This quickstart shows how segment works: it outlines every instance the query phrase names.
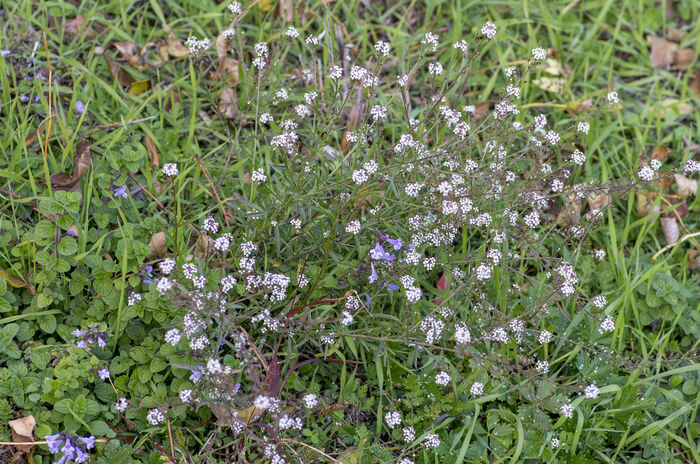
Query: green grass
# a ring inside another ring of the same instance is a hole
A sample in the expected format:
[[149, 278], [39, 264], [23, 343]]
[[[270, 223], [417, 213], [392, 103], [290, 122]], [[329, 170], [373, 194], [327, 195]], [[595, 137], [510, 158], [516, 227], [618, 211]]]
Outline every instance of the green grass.
[[[310, 224], [306, 206], [341, 187], [322, 178], [282, 177], [286, 160], [260, 143], [266, 131], [257, 121], [256, 82], [249, 60], [240, 62], [236, 76], [237, 111], [253, 113], [246, 119], [220, 119], [219, 97], [223, 84], [185, 57], [139, 71], [119, 60], [135, 80], [150, 80], [151, 88], [133, 96], [110, 74], [103, 55], [122, 58], [110, 43], [135, 41], [140, 47], [153, 42], [148, 58], [156, 62], [158, 46], [168, 39], [161, 25], [167, 24], [183, 43], [189, 35], [213, 38], [228, 25], [227, 4], [208, 1], [77, 2], [0, 1], [0, 49], [29, 54], [37, 42], [35, 59], [48, 79], [47, 52], [54, 79], [50, 95], [47, 81], [20, 79], [29, 62], [0, 57], [0, 267], [9, 278], [0, 280], [0, 442], [13, 439], [6, 421], [31, 414], [37, 419], [34, 439], [65, 429], [116, 440], [101, 448], [94, 462], [166, 462], [172, 444], [177, 462], [229, 462], [224, 455], [242, 444], [208, 411], [173, 414], [172, 431], [145, 423], [146, 410], [172, 399], [187, 382], [185, 363], [161, 341], [178, 309], [145, 292], [143, 308], [127, 307], [126, 298], [150, 262], [148, 244], [154, 233], [167, 232], [169, 256], [198, 255], [197, 229], [206, 215], [227, 211], [236, 234], [249, 225], [262, 238], [260, 222], [272, 210], [282, 218], [298, 213]], [[500, 29], [455, 98], [455, 106], [497, 101], [504, 66], [526, 62], [533, 47], [549, 48], [565, 72], [555, 77], [537, 69], [532, 78], [561, 77], [566, 83], [561, 93], [549, 92], [528, 81], [520, 90], [533, 115], [542, 112], [562, 130], [580, 117], [566, 105], [601, 99], [612, 89], [620, 94], [622, 105], [592, 113], [586, 164], [573, 172], [576, 180], [603, 181], [634, 176], [641, 162], [662, 144], [671, 152], [663, 165], [677, 168], [697, 156], [700, 95], [691, 87], [698, 65], [696, 57], [686, 70], [652, 68], [646, 35], [667, 37], [672, 28], [684, 32], [678, 47], [700, 50], [700, 3], [639, 0], [524, 1], [373, 1], [257, 2], [242, 21], [233, 48], [249, 50], [255, 42], [280, 39], [285, 29], [284, 4], [293, 6], [291, 21], [303, 37], [326, 30], [324, 53], [316, 56], [325, 67], [338, 60], [327, 51], [346, 44], [354, 64], [368, 64], [377, 39], [392, 42], [392, 57], [384, 74], [392, 77], [409, 71], [420, 54], [419, 41], [427, 31], [440, 33], [439, 57], [451, 57], [451, 42], [472, 39], [487, 19]], [[564, 385], [577, 392], [581, 378], [607, 373], [599, 401], [591, 405], [577, 397], [573, 419], [554, 418], [546, 431], [528, 429], [524, 396], [547, 400], [555, 394], [524, 379], [515, 389], [492, 390], [480, 398], [467, 397], [470, 384], [485, 375], [464, 359], [455, 356], [453, 369], [471, 371], [431, 405], [410, 412], [425, 425], [447, 413], [432, 429], [417, 430], [416, 444], [429, 433], [439, 433], [443, 442], [437, 454], [417, 447], [415, 462], [700, 463], [699, 370], [700, 283], [687, 255], [698, 243], [689, 239], [652, 258], [667, 245], [658, 219], [636, 213], [638, 199], [634, 190], [615, 200], [579, 260], [580, 292], [588, 298], [603, 293], [617, 325], [603, 353], [563, 340], [546, 348]], [[328, 424], [305, 431], [300, 462], [387, 462], [401, 450], [400, 430], [390, 431], [381, 419], [402, 394], [405, 402], [426, 400], [415, 376], [439, 367], [434, 359], [418, 368], [418, 351], [406, 345], [411, 333], [386, 335], [406, 317], [394, 299], [371, 316], [367, 331], [348, 335], [322, 355], [343, 361], [295, 367], [315, 336], [285, 340], [275, 354], [295, 393], [327, 391]], [[316, 277], [297, 303], [311, 306], [319, 320], [333, 316], [332, 292], [353, 278], [354, 249], [368, 251], [364, 243], [347, 240], [334, 249], [335, 232], [316, 243], [306, 243], [269, 226], [270, 235], [257, 256], [266, 265], [287, 267], [296, 276], [308, 264], [298, 256], [318, 256]], [[82, 199], [41, 184], [52, 174], [73, 172], [73, 157], [81, 137], [92, 145], [92, 167], [80, 181]], [[597, 328], [571, 303], [549, 320], [558, 335], [596, 338]], [[117, 390], [140, 402], [133, 431], [116, 415], [114, 388], [88, 372], [100, 362], [109, 364]], [[114, 335], [106, 348], [87, 355], [73, 347], [72, 331], [88, 320]], [[691, 195], [680, 238], [698, 231], [699, 200]], [[261, 190], [248, 180], [252, 169], [269, 165], [268, 175], [276, 190]], [[95, 37], [73, 37], [63, 26], [82, 14]], [[320, 203], [314, 213], [328, 220], [329, 231], [345, 221], [344, 213]], [[44, 155], [45, 131], [35, 143], [24, 143], [48, 119], [49, 95], [53, 104], [50, 139]], [[166, 162], [177, 162], [181, 174], [168, 186], [158, 172]], [[341, 138], [314, 126], [314, 133], [323, 144], [338, 148]], [[34, 463], [53, 462], [44, 445], [26, 454]], [[310, 57], [294, 49], [281, 59], [298, 67]], [[127, 184], [132, 193], [126, 200], [112, 200], [112, 188]], [[671, 100], [691, 106], [686, 115], [659, 105]], [[145, 135], [152, 139], [159, 158], [157, 167], [146, 150]], [[606, 250], [606, 260], [597, 263], [589, 256], [593, 247]], [[257, 340], [270, 364], [275, 344]], [[84, 414], [74, 412], [79, 394], [87, 401]], [[350, 410], [367, 415], [369, 420], [350, 421]], [[132, 172], [150, 194], [144, 195], [127, 172]], [[556, 435], [565, 446], [552, 450], [549, 441]], [[82, 115], [74, 110], [79, 99], [88, 108]], [[515, 349], [502, 351], [511, 361], [518, 358]], [[399, 124], [387, 128], [394, 136], [402, 133]], [[658, 195], [654, 204], [671, 213]], [[64, 236], [73, 225], [77, 239]]]

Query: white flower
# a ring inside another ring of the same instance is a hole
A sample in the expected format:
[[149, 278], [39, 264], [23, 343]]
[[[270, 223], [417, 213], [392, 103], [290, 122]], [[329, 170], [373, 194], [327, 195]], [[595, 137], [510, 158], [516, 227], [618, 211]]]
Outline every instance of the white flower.
[[381, 55], [385, 57], [389, 54], [391, 48], [389, 43], [380, 40], [376, 43], [374, 47], [377, 52]]
[[496, 27], [493, 23], [489, 22], [487, 22], [482, 26], [481, 31], [482, 35], [486, 36], [489, 40], [493, 38], [495, 35], [497, 31]]
[[307, 408], [310, 409], [314, 408], [318, 403], [317, 395], [310, 393], [305, 395], [304, 394], [303, 400]]
[[644, 166], [637, 172], [637, 176], [641, 179], [647, 182], [648, 182], [652, 181], [655, 177], [655, 173], [653, 169], [649, 166]]
[[428, 69], [430, 74], [434, 76], [441, 75], [443, 72], [443, 67], [441, 63], [437, 62], [433, 63], [430, 63]]
[[123, 397], [116, 402], [115, 406], [118, 412], [123, 412], [127, 409], [128, 405], [128, 401], [127, 398]]
[[607, 93], [607, 99], [610, 104], [615, 104], [619, 103], [619, 100], [618, 93], [614, 91]]
[[587, 399], [594, 399], [598, 397], [599, 393], [600, 392], [598, 387], [593, 382], [592, 384], [587, 386], [584, 391], [584, 394]]
[[181, 338], [181, 334], [179, 329], [175, 328], [170, 330], [165, 334], [165, 341], [173, 346], [177, 345]]
[[567, 403], [563, 405], [559, 408], [559, 410], [560, 414], [568, 418], [572, 418], [573, 416], [573, 406], [571, 403]]
[[580, 121], [582, 122], [578, 122], [577, 129], [578, 132], [588, 134], [589, 132], [590, 126], [591, 125], [587, 122]]
[[346, 233], [350, 233], [351, 234], [356, 235], [360, 232], [361, 226], [359, 221], [358, 220], [354, 220], [347, 224], [347, 225], [345, 229]]
[[549, 343], [552, 337], [552, 333], [546, 330], [544, 330], [540, 332], [539, 337], [539, 342], [540, 344], [544, 344]]
[[265, 175], [264, 170], [263, 168], [259, 168], [261, 169], [254, 170], [251, 177], [253, 181], [258, 183], [259, 184], [267, 180], [267, 176]]
[[432, 50], [434, 53], [437, 49], [439, 38], [438, 36], [430, 32], [426, 33], [422, 41], [421, 40], [421, 44], [427, 45], [431, 45], [432, 46]]
[[475, 382], [471, 385], [470, 389], [470, 393], [475, 396], [479, 396], [483, 394], [484, 388], [484, 384], [480, 382]]
[[606, 297], [602, 295], [598, 295], [592, 299], [592, 305], [599, 309], [603, 309], [607, 305], [607, 301]]
[[299, 33], [295, 27], [291, 26], [289, 26], [286, 31], [285, 34], [287, 36], [291, 38], [297, 38], [299, 35]]
[[415, 429], [412, 427], [404, 427], [402, 431], [403, 435], [404, 441], [408, 443], [412, 442], [415, 438]]
[[614, 330], [615, 328], [615, 324], [613, 318], [610, 316], [608, 314], [600, 324], [600, 327], [599, 332], [601, 333], [610, 332]]
[[167, 163], [163, 166], [162, 171], [162, 173], [167, 176], [173, 177], [177, 175], [179, 172], [177, 165], [178, 164], [172, 163]]
[[166, 292], [171, 289], [172, 289], [173, 285], [173, 282], [166, 277], [163, 277], [158, 281], [157, 286], [157, 290], [162, 294]]
[[346, 310], [342, 312], [342, 316], [341, 324], [346, 327], [353, 323], [354, 319], [353, 315], [348, 311]]
[[398, 411], [393, 411], [386, 414], [385, 419], [386, 422], [389, 427], [389, 428], [393, 429], [399, 425], [401, 424], [402, 420], [401, 415]]
[[153, 409], [148, 411], [147, 417], [147, 421], [152, 425], [157, 425], [162, 422], [165, 418], [163, 413], [159, 410], [157, 409]]
[[445, 386], [449, 383], [451, 379], [450, 375], [446, 372], [445, 371], [441, 371], [436, 375], [435, 380], [436, 384], [443, 386]]
[[549, 363], [546, 361], [538, 360], [536, 364], [535, 369], [539, 372], [544, 373], [548, 372], [549, 368]]
[[539, 47], [532, 50], [532, 56], [533, 60], [541, 61], [542, 60], [546, 59], [547, 55], [547, 51]]
[[237, 15], [241, 14], [241, 6], [240, 2], [236, 1], [235, 1], [228, 5], [228, 8], [232, 14], [236, 14]]

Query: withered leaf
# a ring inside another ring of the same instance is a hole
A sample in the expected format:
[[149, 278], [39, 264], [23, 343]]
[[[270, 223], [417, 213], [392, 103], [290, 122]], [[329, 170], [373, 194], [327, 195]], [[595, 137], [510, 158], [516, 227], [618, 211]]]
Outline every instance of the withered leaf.
[[81, 190], [78, 184], [81, 179], [88, 171], [91, 165], [92, 161], [90, 154], [90, 145], [87, 140], [82, 139], [77, 143], [73, 163], [73, 174], [69, 175], [66, 173], [58, 173], [50, 176], [52, 189], [80, 192]]
[[129, 65], [138, 70], [142, 71], [148, 67], [140, 63], [138, 48], [135, 42], [131, 41], [129, 42], [113, 42], [114, 47], [117, 48], [123, 57], [129, 64]]
[[151, 251], [147, 257], [149, 259], [156, 257], [160, 257], [164, 256], [167, 251], [167, 237], [165, 232], [158, 232], [153, 234], [151, 239], [148, 244], [151, 249]]
[[654, 160], [662, 161], [666, 159], [670, 153], [667, 147], [665, 146], [660, 145], [655, 148], [651, 156], [651, 159], [656, 159]]
[[157, 149], [155, 144], [147, 133], [145, 136], [145, 144], [149, 158], [149, 160], [153, 168], [158, 169], [159, 167], [159, 158]]
[[541, 77], [541, 78], [533, 80], [532, 83], [538, 87], [550, 92], [557, 93], [562, 93], [566, 87], [567, 80], [560, 78]]
[[7, 283], [9, 285], [15, 288], [25, 288], [30, 295], [35, 295], [36, 291], [35, 287], [30, 283], [26, 281], [19, 278], [13, 277], [9, 272], [2, 268], [0, 268], [0, 278], [3, 278]]
[[125, 70], [115, 62], [105, 53], [103, 56], [108, 65], [109, 70], [111, 75], [117, 78], [120, 84], [125, 87], [130, 87], [136, 80]]
[[[36, 425], [36, 421], [32, 414], [22, 418], [9, 421], [8, 424], [10, 426], [12, 435], [12, 441], [17, 442], [28, 442], [30, 443], [34, 441], [33, 432], [34, 428]], [[19, 451], [26, 452], [30, 451], [33, 445], [15, 445]]]
[[676, 182], [678, 195], [683, 198], [687, 198], [691, 195], [697, 195], [697, 180], [688, 178], [681, 174], [676, 174], [674, 175]]
[[689, 265], [689, 269], [694, 270], [700, 268], [700, 257], [698, 256], [700, 253], [697, 249], [689, 249], [687, 253], [688, 257]]
[[474, 121], [479, 122], [485, 118], [489, 113], [490, 103], [489, 101], [486, 101], [476, 105], [474, 113]]
[[232, 118], [238, 114], [238, 101], [237, 96], [235, 92], [232, 88], [225, 88], [221, 93], [218, 107], [219, 111], [224, 117], [228, 118]]
[[86, 21], [82, 14], [78, 14], [74, 20], [64, 24], [60, 26], [65, 29], [70, 36], [76, 37], [82, 35], [84, 35], [86, 39], [91, 39], [95, 37], [95, 33], [89, 25], [86, 27], [85, 23]]
[[[184, 47], [180, 41], [171, 29], [165, 24], [163, 24], [163, 28], [167, 35], [167, 45], [165, 46], [165, 50], [169, 55], [177, 58], [181, 58], [189, 55], [190, 53], [188, 48]], [[162, 56], [162, 50], [161, 53]]]
[[27, 147], [39, 139], [43, 134], [46, 130], [48, 119], [45, 119], [39, 126], [36, 131], [29, 136], [25, 141], [24, 146]]
[[679, 49], [676, 53], [674, 59], [674, 64], [680, 68], [678, 69], [684, 70], [688, 69], [688, 66], [692, 63], [695, 58], [695, 51], [691, 49]]
[[696, 95], [700, 96], [700, 69], [697, 69], [694, 75], [694, 78], [691, 84], [690, 83], [690, 88]]
[[205, 258], [208, 256], [210, 249], [210, 237], [206, 234], [201, 234], [198, 238], [196, 242], [195, 247], [194, 254], [196, 258], [201, 259]]
[[129, 89], [128, 93], [132, 95], [139, 95], [147, 90], [151, 87], [151, 80], [143, 80], [141, 81], [137, 81], [132, 84]]
[[661, 217], [661, 226], [665, 237], [668, 244], [674, 244], [678, 241], [679, 235], [679, 228], [675, 217]]
[[647, 38], [647, 42], [651, 45], [650, 58], [651, 63], [654, 68], [664, 68], [669, 66], [674, 62], [674, 58], [678, 45], [662, 38], [649, 35]]
[[[140, 55], [145, 67], [160, 67], [164, 65], [167, 60], [167, 55], [164, 59], [160, 54], [160, 50], [159, 45], [154, 42], [149, 42], [142, 47], [140, 51]], [[156, 55], [157, 55], [162, 59], [158, 60], [158, 59], [155, 60], [151, 58], [152, 53], [152, 49], [154, 49]]]

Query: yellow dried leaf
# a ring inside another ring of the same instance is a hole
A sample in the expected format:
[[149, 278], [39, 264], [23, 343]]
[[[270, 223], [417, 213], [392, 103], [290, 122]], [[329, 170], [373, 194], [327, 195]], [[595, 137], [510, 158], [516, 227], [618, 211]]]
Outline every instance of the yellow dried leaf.
[[[33, 434], [33, 430], [36, 425], [36, 421], [32, 414], [30, 415], [19, 419], [12, 420], [8, 422], [12, 433], [12, 440], [15, 442], [34, 442]], [[19, 451], [26, 452], [30, 451], [33, 445], [15, 445]]]
[[557, 59], [553, 58], [547, 58], [541, 66], [542, 71], [552, 75], [557, 76], [563, 75], [563, 68], [561, 64]]
[[161, 257], [167, 252], [167, 235], [163, 232], [158, 232], [153, 234], [151, 239], [148, 244], [151, 249], [151, 252], [148, 256], [148, 258]]
[[678, 195], [683, 198], [687, 198], [691, 195], [697, 195], [697, 180], [688, 178], [681, 174], [676, 174], [674, 175], [676, 182]]
[[562, 93], [566, 86], [567, 81], [562, 78], [556, 78], [542, 77], [532, 81], [532, 83], [543, 90], [555, 93]]
[[167, 34], [167, 45], [165, 49], [169, 55], [180, 58], [190, 55], [189, 49], [183, 46], [181, 42], [170, 28], [165, 24], [163, 24], [163, 28]]
[[129, 89], [128, 93], [135, 96], [139, 95], [147, 90], [151, 87], [151, 80], [143, 80], [141, 81], [137, 81], [132, 84]]
[[674, 244], [678, 241], [679, 235], [679, 228], [675, 217], [661, 217], [661, 227], [665, 237], [668, 244]]
[[647, 38], [647, 42], [651, 45], [650, 58], [651, 63], [654, 68], [666, 68], [674, 62], [674, 58], [678, 45], [662, 38], [649, 35]]

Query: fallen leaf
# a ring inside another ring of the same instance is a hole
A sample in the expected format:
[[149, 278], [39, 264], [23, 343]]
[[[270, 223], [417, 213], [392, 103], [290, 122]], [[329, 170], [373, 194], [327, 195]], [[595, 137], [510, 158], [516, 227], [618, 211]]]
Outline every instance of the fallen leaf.
[[700, 253], [697, 249], [689, 249], [687, 253], [688, 257], [689, 265], [689, 269], [694, 270], [700, 268], [700, 257], [697, 257]]
[[113, 42], [112, 45], [120, 52], [123, 57], [129, 64], [129, 65], [138, 70], [142, 71], [148, 67], [142, 64], [139, 57], [138, 48], [135, 42]]
[[560, 62], [553, 58], [547, 58], [541, 66], [542, 71], [555, 76], [559, 76], [563, 74], [563, 68]]
[[267, 373], [264, 384], [264, 389], [268, 391], [268, 395], [272, 397], [276, 397], [279, 391], [280, 381], [280, 374], [281, 370], [276, 351], [268, 365]]
[[65, 29], [68, 34], [74, 37], [77, 37], [81, 35], [88, 39], [91, 39], [95, 37], [95, 33], [89, 25], [86, 28], [85, 23], [85, 19], [83, 15], [79, 13], [74, 20], [64, 24], [60, 26]]
[[158, 169], [159, 167], [159, 158], [157, 149], [153, 141], [147, 133], [145, 136], [145, 144], [149, 158], [149, 160], [153, 168]]
[[[36, 425], [36, 421], [32, 414], [30, 415], [19, 419], [9, 421], [8, 424], [10, 426], [12, 435], [12, 441], [17, 442], [34, 442], [33, 431]], [[30, 451], [33, 445], [15, 445], [18, 450], [24, 452]]]
[[149, 89], [151, 86], [151, 80], [143, 80], [141, 81], [137, 81], [133, 83], [130, 87], [128, 91], [129, 94], [137, 96]]
[[153, 234], [151, 239], [148, 245], [151, 249], [151, 251], [147, 257], [147, 259], [158, 258], [164, 256], [167, 251], [167, 237], [165, 232], [158, 232]]
[[27, 147], [36, 141], [43, 135], [46, 130], [48, 119], [42, 122], [34, 133], [31, 134], [25, 141], [24, 146]]
[[71, 176], [66, 173], [58, 173], [50, 176], [52, 189], [80, 192], [81, 190], [78, 183], [81, 179], [88, 171], [92, 163], [92, 159], [90, 155], [90, 144], [86, 139], [81, 139], [76, 145], [76, 149], [73, 162], [73, 172]]
[[668, 244], [674, 244], [678, 241], [679, 235], [679, 228], [676, 221], [676, 217], [661, 217], [661, 227], [665, 237]]
[[489, 113], [489, 109], [491, 104], [488, 100], [475, 106], [474, 117], [475, 122], [479, 122], [485, 118]]
[[210, 237], [206, 234], [200, 234], [195, 244], [195, 248], [194, 253], [195, 257], [199, 259], [204, 259], [209, 255], [210, 249]]
[[[173, 56], [177, 58], [181, 58], [190, 55], [189, 49], [184, 46], [177, 37], [171, 29], [165, 24], [163, 24], [163, 28], [167, 35], [167, 45], [164, 50], [167, 51], [168, 55]], [[162, 51], [161, 54], [162, 57]]]
[[695, 51], [691, 49], [678, 49], [674, 57], [674, 63], [679, 69], [683, 70], [687, 70], [689, 65], [694, 61], [695, 57]]
[[237, 96], [235, 92], [232, 88], [226, 88], [221, 92], [218, 109], [220, 113], [222, 113], [224, 117], [231, 119], [238, 114], [238, 103]]
[[698, 96], [700, 96], [700, 69], [695, 72], [693, 81], [690, 85], [690, 89]]
[[[154, 42], [149, 42], [142, 47], [140, 51], [140, 56], [144, 63], [144, 67], [155, 67], [155, 68], [163, 66], [167, 60], [167, 56], [163, 59], [159, 52], [160, 52], [160, 48], [158, 44]], [[162, 59], [158, 60], [154, 60], [150, 57], [153, 53], [153, 49], [158, 56]]]
[[681, 174], [676, 174], [674, 175], [677, 186], [677, 190], [678, 194], [681, 198], [688, 198], [692, 194], [693, 196], [697, 195], [697, 180], [688, 178]]
[[[667, 98], [662, 101], [653, 107], [656, 114], [659, 118], [666, 118], [667, 115], [678, 117], [684, 116], [693, 112], [693, 106], [688, 103], [682, 103], [680, 100]], [[668, 114], [670, 110], [672, 113]]]
[[567, 81], [562, 78], [556, 78], [542, 77], [532, 81], [532, 83], [543, 90], [555, 93], [562, 93], [566, 87]]
[[654, 68], [665, 68], [671, 65], [674, 61], [675, 52], [678, 48], [678, 44], [666, 40], [662, 38], [649, 35], [647, 38], [647, 42], [651, 45], [650, 58], [651, 63]]
[[240, 410], [236, 410], [238, 418], [242, 421], [247, 425], [253, 422], [254, 419], [262, 414], [265, 410], [260, 408], [256, 408], [253, 404], [247, 408]]
[[686, 32], [681, 30], [670, 27], [668, 29], [668, 38], [673, 41], [679, 43], [686, 37]]
[[651, 156], [651, 159], [655, 159], [656, 160], [661, 161], [665, 160], [668, 156], [670, 152], [666, 146], [662, 146], [660, 145], [655, 148]]
[[35, 295], [36, 291], [35, 287], [30, 283], [18, 278], [11, 276], [9, 272], [2, 268], [0, 268], [0, 277], [4, 279], [7, 283], [9, 285], [15, 288], [25, 288], [30, 295]]
[[579, 112], [588, 111], [592, 108], [592, 98], [584, 101], [571, 101], [567, 103], [567, 109], [570, 110]]
[[125, 87], [130, 87], [136, 80], [125, 70], [110, 58], [107, 54], [103, 54], [103, 56], [108, 65], [109, 70], [111, 75], [117, 78], [120, 84]]

